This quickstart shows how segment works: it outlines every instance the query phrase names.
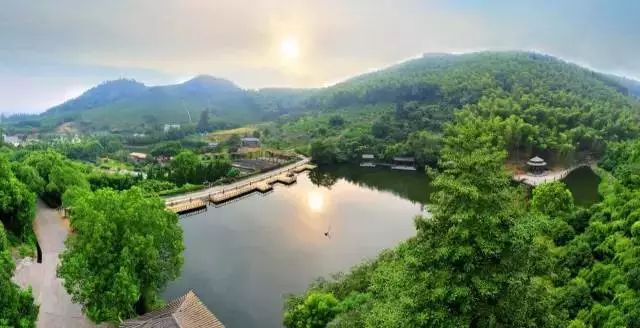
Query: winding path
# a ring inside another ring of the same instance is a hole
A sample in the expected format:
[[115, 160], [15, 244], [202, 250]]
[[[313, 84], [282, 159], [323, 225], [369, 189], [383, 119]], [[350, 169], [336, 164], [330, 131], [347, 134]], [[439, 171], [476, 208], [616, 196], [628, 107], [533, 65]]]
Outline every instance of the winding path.
[[82, 314], [80, 305], [72, 303], [71, 298], [62, 285], [62, 280], [56, 277], [56, 269], [59, 263], [59, 255], [64, 249], [64, 242], [68, 235], [68, 231], [58, 212], [50, 208], [40, 200], [38, 200], [36, 217], [34, 221], [34, 230], [42, 251], [42, 263], [22, 262], [17, 266], [13, 280], [22, 287], [32, 286], [35, 302], [40, 305], [37, 327], [42, 328], [72, 328], [97, 327]]

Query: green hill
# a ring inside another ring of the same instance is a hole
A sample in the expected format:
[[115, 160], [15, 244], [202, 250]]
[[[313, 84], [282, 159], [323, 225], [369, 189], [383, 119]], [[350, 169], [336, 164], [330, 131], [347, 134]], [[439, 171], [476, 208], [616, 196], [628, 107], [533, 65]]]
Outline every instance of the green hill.
[[89, 90], [77, 98], [50, 109], [41, 115], [44, 121], [64, 122], [73, 121], [93, 130], [105, 130], [113, 128], [130, 129], [146, 124], [181, 123], [197, 122], [200, 113], [205, 109], [211, 112], [210, 116], [211, 120], [229, 121], [240, 124], [252, 122], [259, 118], [257, 107], [249, 93], [229, 81], [208, 76], [199, 76], [181, 84], [164, 86], [147, 87], [135, 81], [121, 80], [106, 82]]
[[[297, 124], [295, 117], [312, 115], [321, 122], [328, 122], [329, 116], [336, 113], [347, 118], [347, 123], [323, 132], [329, 137], [339, 137], [353, 127], [363, 131], [371, 128], [378, 122], [376, 137], [388, 145], [405, 140], [413, 131], [426, 130], [438, 133], [443, 123], [451, 121], [456, 110], [488, 101], [506, 101], [505, 108], [494, 108], [494, 111], [519, 117], [526, 123], [539, 125], [541, 134], [552, 137], [550, 146], [535, 141], [532, 147], [547, 148], [564, 144], [567, 138], [580, 138], [572, 135], [580, 125], [600, 132], [590, 132], [594, 138], [622, 138], [635, 131], [627, 123], [637, 120], [637, 102], [628, 95], [634, 92], [628, 83], [622, 83], [620, 79], [594, 72], [550, 56], [524, 52], [483, 52], [459, 55], [431, 54], [371, 73], [361, 75], [329, 87], [318, 89], [264, 89], [255, 91], [243, 89], [228, 81], [207, 76], [200, 76], [181, 84], [164, 86], [148, 87], [134, 81], [122, 80], [103, 83], [75, 99], [53, 108], [42, 114], [39, 119], [43, 126], [55, 126], [63, 122], [73, 121], [90, 130], [102, 130], [114, 128], [133, 129], [149, 123], [180, 123], [197, 122], [200, 113], [206, 109], [211, 111], [210, 120], [241, 124], [279, 119], [292, 125], [283, 127], [294, 133], [298, 141], [307, 141], [322, 136], [316, 132], [323, 124], [310, 128], [304, 124]], [[296, 131], [295, 124], [305, 127], [306, 131]], [[540, 122], [543, 115], [549, 122]]]
[[[509, 134], [507, 142], [514, 157], [528, 156], [534, 153], [567, 161], [579, 153], [600, 154], [607, 140], [622, 140], [638, 135], [639, 106], [636, 100], [628, 96], [629, 90], [615, 79], [546, 55], [522, 52], [484, 52], [461, 55], [429, 55], [375, 72], [359, 76], [333, 86], [319, 90], [306, 98], [300, 111], [313, 113], [286, 122], [273, 128], [270, 134], [283, 145], [303, 145], [319, 139], [334, 156], [327, 156], [335, 161], [354, 160], [363, 152], [369, 152], [384, 158], [400, 155], [436, 159], [420, 153], [424, 143], [431, 144], [435, 137], [417, 133], [424, 130], [436, 135], [441, 133], [443, 124], [452, 121], [454, 114], [462, 109], [479, 119], [494, 118], [505, 121], [502, 133]], [[330, 124], [331, 117], [340, 116], [344, 122], [340, 124]]]

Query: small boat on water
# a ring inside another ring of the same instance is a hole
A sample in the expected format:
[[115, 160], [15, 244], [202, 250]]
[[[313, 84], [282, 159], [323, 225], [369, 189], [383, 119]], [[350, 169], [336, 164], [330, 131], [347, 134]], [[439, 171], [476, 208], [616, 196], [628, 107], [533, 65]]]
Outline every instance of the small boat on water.
[[376, 167], [376, 164], [372, 163], [361, 163], [360, 166], [363, 167]]

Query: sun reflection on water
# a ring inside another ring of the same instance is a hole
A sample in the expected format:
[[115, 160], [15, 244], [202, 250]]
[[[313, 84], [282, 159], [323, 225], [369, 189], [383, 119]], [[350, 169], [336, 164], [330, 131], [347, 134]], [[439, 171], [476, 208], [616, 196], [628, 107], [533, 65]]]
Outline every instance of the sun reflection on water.
[[325, 204], [325, 202], [324, 195], [316, 191], [310, 191], [307, 197], [307, 202], [310, 210], [314, 212], [322, 212], [324, 208]]

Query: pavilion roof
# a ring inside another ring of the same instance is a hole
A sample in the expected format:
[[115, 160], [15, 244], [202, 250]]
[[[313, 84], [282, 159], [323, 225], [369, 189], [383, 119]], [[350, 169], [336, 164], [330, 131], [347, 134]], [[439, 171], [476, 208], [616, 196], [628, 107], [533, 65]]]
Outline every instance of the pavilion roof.
[[188, 293], [170, 302], [164, 307], [160, 309], [126, 321], [120, 324], [120, 328], [150, 328], [154, 327], [163, 328], [198, 328], [202, 327], [213, 328], [224, 328], [224, 326], [207, 308], [191, 289]]
[[527, 161], [527, 164], [531, 166], [544, 166], [548, 164], [541, 158], [537, 156], [532, 157], [534, 158], [529, 159], [529, 161]]

